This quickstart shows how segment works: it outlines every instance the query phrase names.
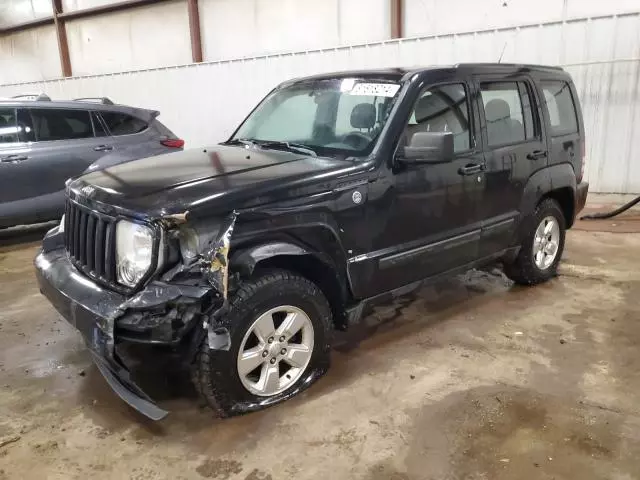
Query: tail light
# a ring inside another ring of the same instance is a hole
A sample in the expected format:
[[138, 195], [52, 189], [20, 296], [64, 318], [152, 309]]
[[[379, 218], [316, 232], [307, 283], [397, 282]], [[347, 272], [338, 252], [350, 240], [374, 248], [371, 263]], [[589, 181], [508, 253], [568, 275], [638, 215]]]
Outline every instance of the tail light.
[[586, 161], [586, 147], [585, 140], [583, 137], [580, 142], [581, 154], [581, 169], [580, 174], [578, 179], [578, 183], [582, 181], [584, 177]]
[[165, 146], [171, 148], [181, 148], [185, 145], [185, 141], [181, 139], [165, 139], [167, 140], [162, 140], [160, 143]]

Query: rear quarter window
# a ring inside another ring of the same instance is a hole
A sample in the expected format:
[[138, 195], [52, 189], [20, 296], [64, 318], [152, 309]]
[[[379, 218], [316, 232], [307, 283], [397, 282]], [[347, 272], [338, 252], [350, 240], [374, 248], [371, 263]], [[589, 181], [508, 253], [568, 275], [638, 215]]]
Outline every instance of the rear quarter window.
[[133, 134], [141, 132], [147, 128], [147, 123], [137, 118], [127, 114], [116, 112], [101, 112], [101, 115], [111, 135], [116, 136]]
[[549, 117], [552, 136], [561, 136], [578, 132], [578, 124], [575, 104], [569, 84], [563, 81], [542, 81], [541, 86], [544, 97], [544, 101]]

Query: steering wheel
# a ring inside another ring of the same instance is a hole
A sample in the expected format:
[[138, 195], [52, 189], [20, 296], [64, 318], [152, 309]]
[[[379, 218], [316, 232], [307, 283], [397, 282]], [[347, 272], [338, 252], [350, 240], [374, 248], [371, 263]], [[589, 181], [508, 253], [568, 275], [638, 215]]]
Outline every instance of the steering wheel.
[[371, 142], [371, 138], [365, 134], [357, 131], [354, 131], [349, 133], [343, 137], [342, 142], [357, 149], [360, 149], [365, 147]]

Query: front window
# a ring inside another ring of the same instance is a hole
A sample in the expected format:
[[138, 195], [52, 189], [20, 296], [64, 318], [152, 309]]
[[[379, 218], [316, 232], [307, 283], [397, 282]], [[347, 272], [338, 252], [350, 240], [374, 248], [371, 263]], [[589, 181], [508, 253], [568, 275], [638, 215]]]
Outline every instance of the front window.
[[370, 153], [389, 115], [401, 85], [387, 80], [340, 78], [334, 79], [303, 81], [276, 90], [269, 95], [243, 123], [230, 142], [253, 142], [267, 148], [271, 147], [307, 150], [318, 155], [339, 157], [362, 156]]

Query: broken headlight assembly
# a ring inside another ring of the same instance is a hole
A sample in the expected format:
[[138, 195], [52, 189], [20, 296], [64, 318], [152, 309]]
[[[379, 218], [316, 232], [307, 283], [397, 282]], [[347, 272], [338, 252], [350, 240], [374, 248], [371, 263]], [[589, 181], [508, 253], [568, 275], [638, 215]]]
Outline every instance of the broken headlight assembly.
[[200, 248], [199, 237], [196, 231], [192, 228], [185, 226], [180, 228], [178, 235], [181, 255], [185, 263], [189, 263], [195, 260], [199, 253]]
[[116, 226], [116, 265], [117, 279], [118, 283], [128, 287], [135, 287], [149, 271], [152, 265], [153, 257], [154, 237], [152, 229], [144, 225], [139, 224], [124, 220], [120, 220]]

